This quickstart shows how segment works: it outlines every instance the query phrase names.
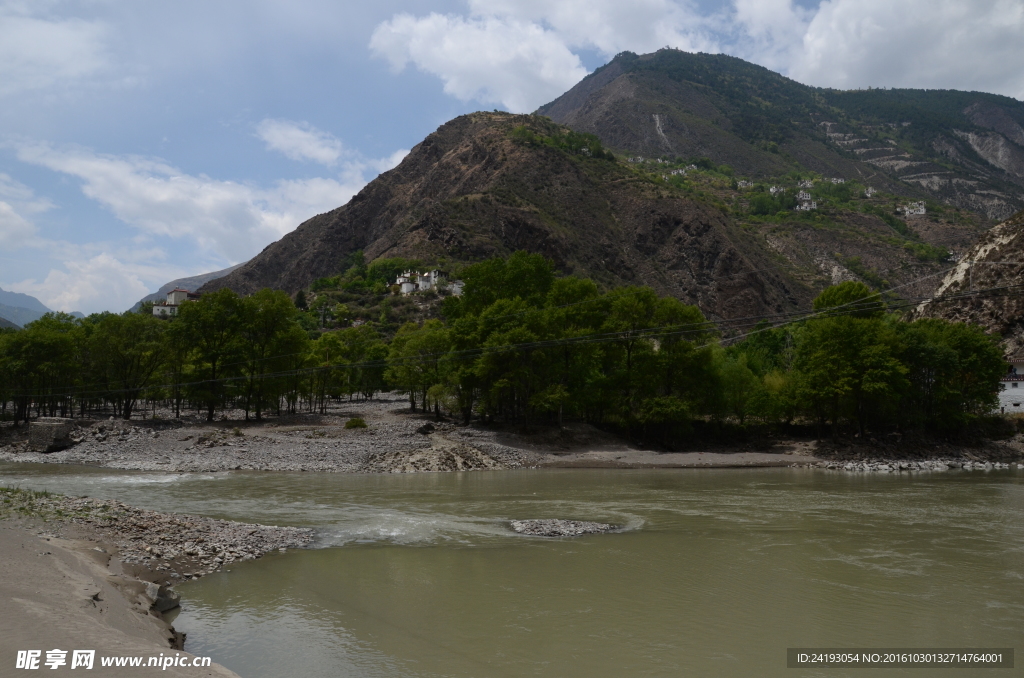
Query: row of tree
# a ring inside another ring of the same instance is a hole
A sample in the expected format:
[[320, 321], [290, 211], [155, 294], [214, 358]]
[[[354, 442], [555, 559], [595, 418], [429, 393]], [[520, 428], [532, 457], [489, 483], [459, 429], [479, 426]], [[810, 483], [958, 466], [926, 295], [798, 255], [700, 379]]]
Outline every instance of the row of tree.
[[517, 423], [583, 420], [674, 448], [697, 423], [725, 425], [808, 423], [837, 433], [845, 428], [863, 433], [926, 428], [955, 431], [992, 410], [1005, 364], [997, 342], [976, 327], [930, 319], [905, 322], [864, 284], [849, 282], [827, 289], [815, 301], [814, 315], [776, 328], [764, 323], [725, 343], [698, 309], [640, 286], [602, 292], [591, 280], [556, 276], [550, 261], [523, 252], [469, 266], [462, 273], [464, 295], [444, 299], [439, 319], [406, 324], [391, 337], [382, 337], [372, 323], [331, 332], [313, 339], [300, 326], [294, 302], [284, 293], [266, 290], [243, 299], [226, 289], [181, 306], [179, 316], [167, 322], [142, 314], [100, 314], [81, 319], [51, 314], [19, 331], [0, 335], [0, 403], [22, 422], [32, 413], [68, 416], [108, 408], [129, 419], [141, 402], [160, 400], [176, 413], [193, 408], [212, 420], [220, 408], [238, 408], [258, 420], [267, 412], [323, 411], [332, 398], [370, 397], [387, 388], [407, 393], [412, 408], [469, 421], [473, 417]]

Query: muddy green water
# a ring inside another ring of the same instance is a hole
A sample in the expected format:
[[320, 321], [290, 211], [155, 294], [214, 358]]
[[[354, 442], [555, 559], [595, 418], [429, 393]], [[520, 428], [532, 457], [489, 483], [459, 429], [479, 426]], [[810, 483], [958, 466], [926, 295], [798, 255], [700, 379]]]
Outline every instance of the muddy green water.
[[[787, 670], [786, 647], [1020, 647], [1024, 628], [1024, 475], [1014, 472], [955, 472], [907, 476], [846, 474], [800, 469], [604, 471], [577, 470], [381, 476], [244, 473], [193, 475], [122, 473], [83, 468], [0, 466], [0, 483], [115, 498], [145, 507], [274, 524], [315, 526], [319, 548], [272, 555], [178, 587], [185, 605], [174, 626], [188, 633], [187, 649], [222, 663], [247, 678], [292, 676], [331, 677], [434, 677], [815, 676], [863, 676], [863, 670]], [[508, 519], [545, 517], [599, 520], [623, 525], [622, 532], [563, 541], [524, 537], [508, 530]], [[1023, 675], [1020, 669], [939, 671], [939, 675]], [[934, 674], [934, 670], [870, 670], [872, 676]]]

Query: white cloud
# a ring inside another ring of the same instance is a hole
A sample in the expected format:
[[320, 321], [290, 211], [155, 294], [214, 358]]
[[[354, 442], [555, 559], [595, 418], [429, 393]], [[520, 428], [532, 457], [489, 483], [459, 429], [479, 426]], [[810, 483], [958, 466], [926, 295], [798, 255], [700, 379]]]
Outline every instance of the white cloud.
[[809, 84], [842, 88], [877, 86], [928, 88], [949, 88], [998, 92], [1024, 100], [1024, 4], [1016, 0], [976, 0], [970, 3], [959, 0], [825, 0], [808, 24], [800, 49], [788, 67], [789, 75]]
[[560, 37], [536, 24], [513, 19], [485, 18], [467, 18], [434, 14], [421, 18], [401, 13], [376, 28], [369, 44], [374, 54], [387, 59], [395, 71], [402, 71], [410, 61], [421, 70], [439, 77], [444, 81], [444, 91], [464, 101], [472, 99], [487, 103], [498, 103], [515, 112], [528, 111], [562, 93], [587, 74], [577, 54], [571, 52]]
[[81, 179], [83, 193], [111, 210], [117, 218], [147, 235], [192, 239], [203, 251], [210, 251], [229, 261], [243, 261], [308, 218], [346, 203], [367, 182], [360, 171], [348, 171], [338, 179], [327, 178], [281, 181], [268, 188], [186, 174], [160, 160], [135, 156], [117, 156], [97, 153], [83, 148], [55, 148], [46, 144], [23, 144], [18, 147], [18, 159]]
[[0, 200], [0, 246], [12, 249], [21, 245], [35, 234], [35, 226], [23, 217], [7, 202]]
[[401, 162], [409, 153], [409, 149], [399, 149], [387, 157], [376, 160], [372, 160], [367, 163], [371, 168], [381, 173], [385, 172], [398, 166]]
[[31, 215], [45, 211], [53, 207], [49, 201], [37, 198], [30, 188], [16, 181], [6, 174], [0, 173], [0, 246], [12, 250], [32, 242], [36, 233], [36, 228], [30, 219]]
[[[354, 159], [340, 162], [337, 176], [276, 181], [270, 188], [183, 173], [160, 159], [102, 154], [80, 147], [55, 147], [49, 144], [24, 142], [14, 145], [19, 159], [80, 179], [83, 193], [111, 211], [118, 219], [139, 231], [138, 243], [158, 242], [167, 238], [192, 246], [193, 252], [185, 269], [166, 265], [166, 252], [160, 247], [120, 251], [104, 243], [74, 244], [33, 239], [34, 227], [22, 215], [50, 208], [50, 203], [37, 199], [28, 188], [0, 173], [0, 244], [6, 244], [4, 238], [27, 240], [48, 247], [53, 262], [44, 278], [5, 284], [9, 288], [37, 296], [52, 309], [90, 311], [128, 308], [152, 289], [169, 280], [245, 260], [310, 217], [340, 207], [367, 184], [367, 176], [394, 167], [408, 153], [404, 149], [380, 160]], [[9, 202], [20, 210], [8, 210]]]
[[421, 18], [401, 13], [378, 25], [369, 44], [372, 54], [387, 59], [397, 72], [410, 64], [442, 79], [446, 92], [464, 101], [499, 102], [514, 111], [527, 111], [560, 95], [586, 74], [576, 52], [593, 49], [607, 58], [623, 50], [645, 53], [669, 46], [689, 51], [728, 52], [814, 85], [842, 88], [877, 86], [985, 90], [1024, 99], [1024, 3], [1016, 0], [825, 0], [810, 9], [789, 0], [731, 0], [714, 9], [702, 11], [689, 0], [467, 0], [465, 15], [430, 14]]
[[719, 51], [718, 42], [713, 33], [720, 28], [721, 18], [715, 14], [701, 15], [691, 2], [667, 0], [552, 0], [469, 0], [470, 14], [476, 17], [495, 17], [525, 21], [547, 26], [570, 47], [595, 49], [608, 57], [625, 50], [641, 53], [650, 52], [668, 46], [689, 51]]
[[82, 252], [77, 256], [70, 256], [66, 250], [74, 248], [65, 244], [61, 248], [66, 259], [62, 263], [63, 269], [52, 268], [43, 280], [30, 279], [10, 285], [13, 290], [35, 296], [51, 309], [67, 312], [78, 311], [89, 313], [105, 310], [125, 310], [147, 294], [151, 285], [157, 285], [180, 276], [181, 272], [176, 268], [156, 266], [148, 263], [133, 263], [139, 259], [147, 258], [138, 254], [127, 257], [119, 257], [109, 253], [90, 254]]
[[109, 65], [106, 43], [111, 35], [107, 25], [99, 21], [91, 21], [75, 18], [52, 18], [38, 15], [49, 3], [25, 3], [8, 1], [0, 3], [0, 96], [62, 84], [75, 83], [86, 77], [95, 75], [105, 70]]
[[344, 152], [343, 143], [332, 135], [304, 122], [295, 122], [268, 118], [261, 121], [257, 126], [257, 136], [266, 143], [268, 149], [280, 152], [290, 159], [297, 160], [310, 160], [328, 166], [335, 165]]

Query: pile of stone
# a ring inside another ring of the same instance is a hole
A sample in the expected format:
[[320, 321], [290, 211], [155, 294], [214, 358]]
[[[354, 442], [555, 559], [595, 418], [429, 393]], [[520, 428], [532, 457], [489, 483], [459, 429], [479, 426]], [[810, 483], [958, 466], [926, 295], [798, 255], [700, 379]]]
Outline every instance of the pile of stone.
[[138, 508], [116, 501], [42, 494], [3, 489], [4, 511], [36, 515], [52, 522], [84, 526], [100, 538], [117, 545], [122, 563], [141, 565], [170, 579], [188, 579], [208, 574], [232, 562], [258, 559], [269, 552], [306, 546], [314, 539], [313, 531], [305, 528], [281, 527], [242, 523], [188, 515], [161, 513]]
[[[953, 469], [974, 470], [1007, 470], [1011, 468], [1010, 463], [955, 460], [929, 460], [913, 461], [867, 460], [865, 461], [837, 461], [820, 463], [818, 467], [833, 470], [856, 472], [892, 473], [911, 472], [940, 472]], [[1024, 469], [1024, 463], [1018, 463], [1017, 468]]]
[[554, 519], [534, 519], [530, 520], [516, 520], [510, 521], [511, 529], [518, 533], [533, 536], [556, 537], [574, 537], [586, 534], [610, 532], [619, 529], [614, 525], [596, 522]]

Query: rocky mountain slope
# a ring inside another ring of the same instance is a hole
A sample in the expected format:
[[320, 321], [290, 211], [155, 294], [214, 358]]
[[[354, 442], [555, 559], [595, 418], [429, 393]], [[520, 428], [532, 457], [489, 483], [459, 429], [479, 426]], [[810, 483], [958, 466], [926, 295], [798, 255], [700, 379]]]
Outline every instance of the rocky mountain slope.
[[579, 131], [596, 134], [608, 147], [644, 157], [707, 156], [717, 164], [728, 163], [740, 174], [768, 178], [796, 169], [871, 183], [874, 187], [909, 197], [926, 197], [1002, 220], [1024, 207], [1024, 104], [1008, 97], [972, 92], [926, 90], [871, 90], [839, 91], [806, 86], [748, 62], [724, 55], [694, 54], [666, 48], [648, 56], [624, 52], [538, 112]]
[[227, 287], [246, 294], [267, 286], [295, 294], [320, 278], [338, 275], [352, 252], [363, 250], [367, 260], [402, 256], [445, 268], [523, 249], [549, 256], [561, 272], [590, 277], [605, 286], [644, 284], [699, 306], [712, 317], [766, 316], [806, 307], [818, 290], [852, 278], [907, 299], [927, 298], [936, 288], [940, 273], [990, 227], [1024, 205], [1024, 105], [1010, 98], [976, 93], [903, 90], [837, 91], [808, 87], [733, 57], [663, 50], [651, 55], [622, 54], [532, 117], [483, 112], [457, 118], [432, 133], [394, 169], [379, 176], [346, 205], [313, 218], [230, 274], [205, 284], [203, 291]]
[[[376, 178], [346, 205], [311, 219], [230, 274], [206, 284], [203, 291], [227, 287], [246, 294], [267, 286], [294, 292], [318, 278], [336, 274], [346, 255], [362, 249], [368, 261], [380, 257], [409, 257], [440, 264], [472, 261], [525, 249], [550, 257], [561, 271], [592, 277], [604, 285], [645, 284], [701, 306], [708, 313], [726, 317], [783, 312], [806, 303], [813, 291], [774, 265], [764, 244], [738, 228], [720, 208], [663, 187], [623, 163], [552, 145], [566, 140], [566, 130], [540, 117], [478, 112], [448, 122], [414, 148], [398, 167]], [[516, 128], [529, 129], [532, 137], [517, 137]]]
[[973, 248], [968, 251], [957, 264], [944, 278], [936, 293], [936, 299], [923, 304], [915, 310], [918, 317], [936, 317], [979, 324], [1002, 337], [1007, 355], [1014, 356], [1024, 352], [1024, 212], [1020, 212], [987, 232]]

